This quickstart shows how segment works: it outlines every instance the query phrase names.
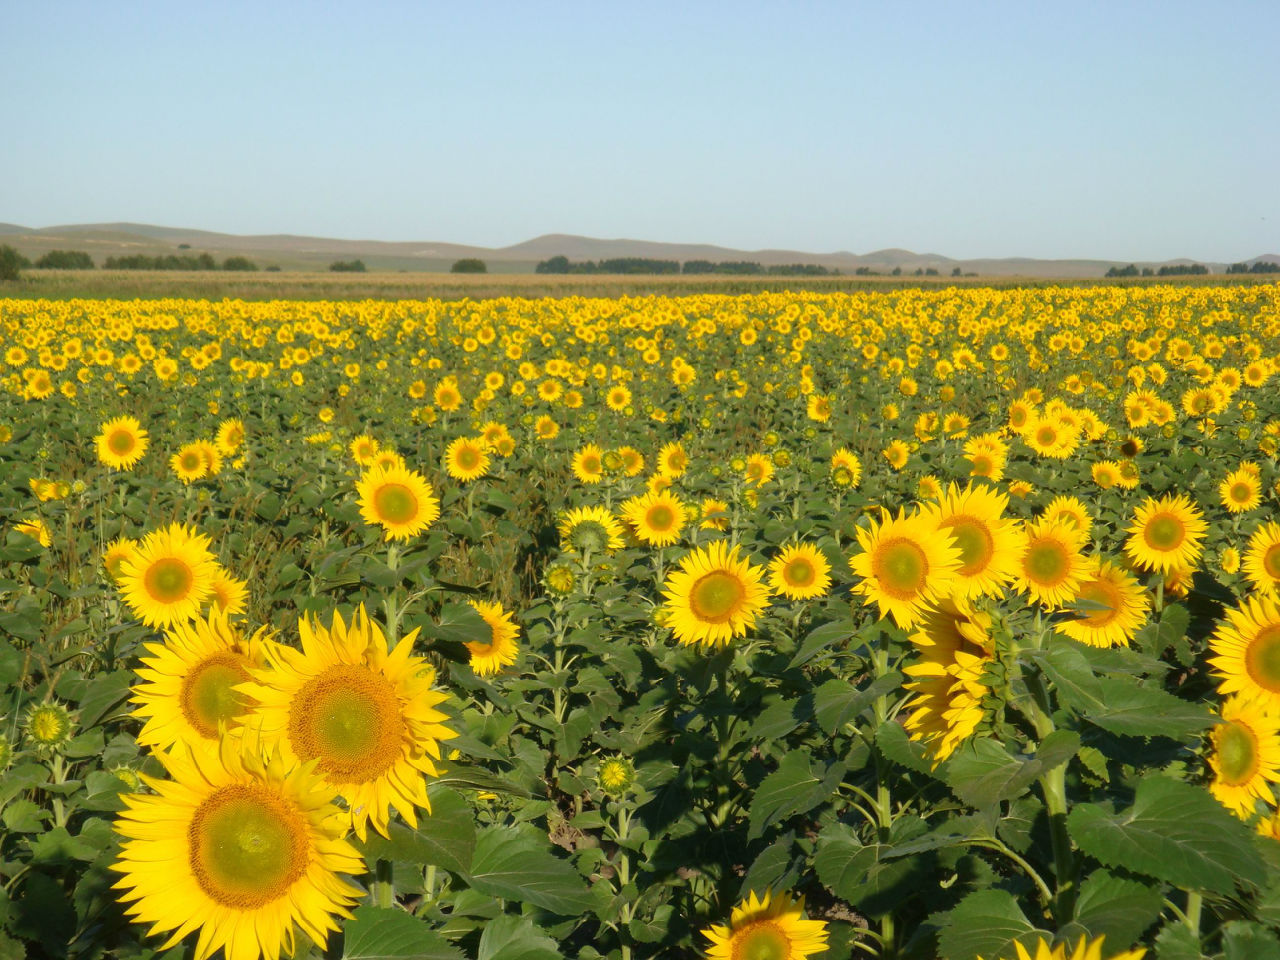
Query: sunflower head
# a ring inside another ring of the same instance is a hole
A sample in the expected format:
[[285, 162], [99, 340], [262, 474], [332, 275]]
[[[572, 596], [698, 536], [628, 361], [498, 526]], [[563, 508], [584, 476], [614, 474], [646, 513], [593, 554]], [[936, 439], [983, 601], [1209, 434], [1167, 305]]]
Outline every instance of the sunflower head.
[[149, 442], [149, 436], [136, 418], [129, 416], [114, 418], [102, 424], [101, 430], [96, 439], [97, 450], [99, 461], [113, 470], [131, 470], [145, 455]]
[[738, 556], [738, 546], [730, 548], [723, 539], [688, 553], [681, 561], [679, 569], [668, 576], [664, 585], [665, 602], [661, 610], [663, 622], [672, 629], [680, 643], [713, 646], [726, 645], [733, 637], [743, 635], [755, 622], [759, 613], [767, 606], [769, 593], [762, 581], [764, 571]]
[[857, 535], [862, 551], [849, 560], [851, 571], [862, 579], [853, 589], [865, 597], [865, 603], [877, 603], [881, 616], [892, 616], [900, 627], [910, 627], [934, 604], [948, 594], [954, 583], [960, 564], [960, 552], [950, 535], [940, 531], [929, 513], [916, 512], [909, 516], [902, 511], [895, 517], [882, 509], [880, 523], [873, 521], [866, 527], [859, 527]]
[[30, 708], [26, 716], [24, 727], [27, 741], [39, 752], [55, 752], [65, 745], [72, 737], [75, 727], [71, 713], [66, 707], [55, 701], [45, 701]]
[[141, 620], [151, 627], [164, 627], [195, 617], [212, 593], [212, 584], [219, 568], [210, 548], [209, 538], [175, 522], [167, 528], [153, 531], [146, 536], [133, 554], [122, 561], [119, 584], [127, 603]]
[[361, 514], [367, 525], [379, 525], [383, 528], [386, 540], [406, 540], [422, 532], [440, 517], [440, 504], [430, 483], [420, 474], [401, 465], [393, 465], [388, 467], [374, 466], [363, 475], [356, 484]]
[[824, 921], [805, 919], [803, 898], [794, 899], [787, 893], [774, 894], [767, 889], [761, 899], [753, 890], [744, 901], [732, 910], [729, 925], [712, 925], [702, 932], [709, 942], [707, 953], [709, 960], [801, 960], [825, 952], [828, 935]]
[[1125, 553], [1139, 566], [1148, 570], [1163, 572], [1179, 568], [1193, 568], [1200, 555], [1200, 543], [1207, 529], [1207, 524], [1202, 515], [1186, 495], [1169, 494], [1157, 501], [1149, 497], [1136, 512], [1133, 523], [1128, 529], [1130, 535], [1124, 546]]

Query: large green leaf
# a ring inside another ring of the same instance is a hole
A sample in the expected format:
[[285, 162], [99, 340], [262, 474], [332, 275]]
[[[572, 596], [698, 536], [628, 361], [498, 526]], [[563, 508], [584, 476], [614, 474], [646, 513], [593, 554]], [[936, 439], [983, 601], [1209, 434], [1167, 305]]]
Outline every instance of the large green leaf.
[[1259, 886], [1264, 880], [1264, 866], [1249, 828], [1214, 800], [1204, 788], [1153, 775], [1139, 784], [1132, 807], [1119, 813], [1097, 804], [1078, 804], [1067, 817], [1070, 834], [1078, 847], [1104, 864], [1150, 875], [1180, 887], [1230, 895], [1239, 880]]
[[419, 958], [423, 960], [463, 960], [463, 954], [422, 921], [399, 909], [386, 909], [365, 905], [355, 910], [353, 917], [344, 924], [342, 960], [400, 960], [404, 958]]
[[1050, 940], [1051, 935], [1033, 926], [1023, 913], [1014, 897], [1005, 891], [992, 889], [973, 892], [945, 916], [944, 924], [939, 933], [939, 954], [949, 960], [971, 960], [976, 957], [992, 960], [1012, 957], [1015, 952], [1014, 943], [1034, 944], [1041, 935]]
[[388, 838], [371, 831], [362, 846], [367, 861], [382, 859], [438, 866], [461, 874], [471, 869], [476, 842], [476, 832], [471, 805], [454, 791], [443, 787], [433, 787], [430, 792], [431, 813], [419, 815], [416, 829], [397, 823], [391, 823]]
[[996, 740], [989, 738], [973, 740], [966, 743], [952, 755], [946, 771], [946, 781], [958, 798], [970, 806], [983, 809], [1000, 802], [1013, 799], [1023, 794], [1038, 777], [1068, 761], [1079, 747], [1079, 736], [1071, 731], [1059, 730], [1049, 735], [1033, 756], [1013, 756]]
[[877, 698], [893, 691], [901, 685], [903, 676], [895, 671], [877, 678], [861, 690], [845, 680], [837, 679], [828, 680], [814, 692], [814, 714], [819, 724], [827, 734], [834, 735], [843, 730], [845, 724], [853, 720], [863, 711], [872, 705]]
[[494, 826], [480, 831], [468, 880], [473, 888], [494, 897], [533, 904], [563, 916], [577, 916], [590, 909], [593, 901], [582, 879], [570, 863], [555, 856], [550, 850], [547, 839], [528, 829]]
[[1081, 885], [1074, 922], [1092, 937], [1106, 936], [1108, 944], [1134, 944], [1159, 917], [1163, 908], [1163, 896], [1159, 887], [1117, 876], [1105, 870], [1097, 870]]
[[777, 770], [765, 777], [755, 791], [749, 810], [750, 830], [748, 836], [749, 841], [763, 835], [767, 828], [794, 814], [806, 812], [830, 797], [836, 790], [846, 771], [843, 763], [834, 763], [825, 769], [813, 770], [808, 752], [803, 750], [789, 752], [783, 759]]
[[560, 960], [561, 954], [556, 942], [528, 918], [509, 915], [502, 915], [486, 923], [479, 944], [477, 960]]
[[[819, 835], [814, 865], [820, 881], [841, 899], [874, 916], [896, 909], [905, 898], [918, 891], [933, 861], [920, 854], [948, 843], [926, 844], [927, 849], [915, 849], [915, 843], [927, 827], [919, 818], [903, 817], [895, 823], [890, 842], [864, 844], [850, 828], [842, 824], [832, 824]], [[898, 856], [898, 849], [915, 853], [907, 852]]]

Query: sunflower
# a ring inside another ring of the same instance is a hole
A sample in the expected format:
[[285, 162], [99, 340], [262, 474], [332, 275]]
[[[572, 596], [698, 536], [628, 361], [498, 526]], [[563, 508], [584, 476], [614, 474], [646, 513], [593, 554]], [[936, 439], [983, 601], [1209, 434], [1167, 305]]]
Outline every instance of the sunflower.
[[1263, 594], [1245, 599], [1239, 609], [1226, 608], [1226, 621], [1219, 624], [1209, 641], [1210, 651], [1217, 655], [1209, 660], [1220, 682], [1219, 693], [1224, 696], [1237, 693], [1262, 699], [1271, 712], [1280, 713], [1280, 608], [1272, 597]]
[[139, 545], [137, 541], [127, 537], [119, 537], [108, 544], [102, 555], [103, 566], [113, 581], [119, 583], [123, 570], [124, 561], [135, 554]]
[[234, 688], [250, 680], [252, 670], [266, 667], [263, 641], [268, 632], [266, 627], [246, 638], [224, 613], [212, 612], [205, 618], [174, 625], [165, 631], [164, 641], [143, 644], [146, 651], [136, 672], [142, 683], [132, 688], [133, 716], [145, 722], [136, 742], [158, 753], [180, 743], [194, 749], [215, 748], [223, 732], [238, 729], [241, 717], [250, 712], [253, 703]]
[[1051, 523], [1040, 521], [1023, 528], [1023, 543], [1013, 583], [1017, 589], [1030, 595], [1032, 600], [1050, 608], [1066, 603], [1076, 596], [1089, 571], [1089, 563], [1081, 553], [1083, 539], [1078, 529], [1063, 523]]
[[220, 566], [212, 580], [210, 601], [213, 607], [225, 614], [231, 615], [243, 613], [246, 608], [248, 596], [248, 586], [247, 582], [234, 577]]
[[910, 449], [902, 440], [894, 440], [881, 452], [893, 470], [899, 471], [906, 467], [910, 453]]
[[810, 599], [824, 595], [831, 586], [830, 563], [815, 546], [808, 544], [796, 544], [784, 548], [782, 552], [769, 563], [769, 585], [774, 592], [795, 600]]
[[1256, 590], [1274, 594], [1280, 583], [1280, 523], [1268, 522], [1259, 526], [1250, 537], [1244, 555], [1243, 564], [1246, 577]]
[[488, 626], [491, 635], [489, 641], [468, 641], [465, 645], [470, 653], [470, 666], [476, 675], [483, 676], [498, 673], [502, 668], [515, 662], [517, 658], [518, 648], [516, 641], [519, 634], [519, 628], [512, 620], [512, 613], [504, 612], [500, 604], [491, 602], [470, 601], [470, 605], [478, 613]]
[[351, 441], [348, 448], [351, 455], [358, 465], [366, 467], [371, 465], [380, 448], [377, 440], [367, 434], [360, 434]]
[[803, 898], [793, 900], [788, 892], [773, 896], [767, 889], [761, 899], [751, 890], [747, 899], [732, 909], [729, 925], [712, 925], [701, 932], [711, 943], [706, 952], [709, 960], [800, 960], [826, 952], [828, 935], [824, 921], [805, 919]]
[[105, 465], [115, 470], [131, 470], [145, 455], [149, 442], [149, 436], [135, 417], [123, 416], [108, 421], [102, 424], [100, 433], [96, 438], [98, 459]]
[[394, 466], [389, 468], [374, 467], [365, 472], [356, 483], [361, 515], [367, 525], [379, 524], [383, 527], [386, 541], [394, 539], [406, 540], [422, 532], [440, 517], [440, 501], [435, 497], [431, 484], [419, 473], [402, 466]]
[[773, 478], [775, 472], [773, 460], [769, 456], [762, 454], [752, 454], [746, 458], [746, 462], [744, 475], [747, 482], [757, 487], [763, 486]]
[[299, 622], [302, 651], [268, 640], [264, 646], [269, 668], [253, 671], [254, 681], [236, 688], [257, 704], [252, 726], [266, 743], [279, 742], [289, 763], [316, 761], [318, 773], [347, 801], [350, 822], [363, 841], [369, 823], [386, 837], [391, 806], [411, 825], [416, 826], [415, 805], [429, 810], [425, 777], [439, 775], [440, 743], [457, 735], [443, 724], [446, 715], [434, 708], [448, 697], [431, 689], [436, 673], [427, 661], [411, 653], [418, 630], [401, 639], [389, 654], [383, 630], [369, 620], [362, 605], [347, 624], [336, 612], [328, 629], [303, 617]]
[[212, 584], [218, 569], [217, 561], [209, 550], [210, 538], [175, 522], [167, 528], [153, 531], [144, 538], [134, 554], [122, 560], [119, 584], [125, 600], [138, 618], [150, 627], [164, 627], [196, 617], [212, 592]]
[[985, 717], [983, 700], [990, 692], [983, 679], [987, 666], [994, 661], [994, 643], [990, 634], [991, 618], [988, 614], [971, 610], [966, 604], [944, 601], [939, 608], [926, 614], [910, 637], [918, 656], [902, 669], [910, 679], [903, 687], [915, 695], [904, 705], [910, 713], [905, 725], [911, 739], [921, 741], [930, 751], [935, 766], [947, 758], [963, 742], [973, 735]]
[[1218, 800], [1240, 818], [1247, 819], [1254, 813], [1256, 800], [1261, 800], [1270, 807], [1277, 806], [1270, 783], [1280, 781], [1280, 718], [1267, 712], [1259, 701], [1235, 695], [1223, 702], [1220, 712], [1223, 723], [1211, 728], [1210, 737], [1213, 750], [1208, 759], [1214, 775], [1210, 790]]
[[898, 625], [905, 628], [914, 625], [928, 608], [947, 595], [953, 587], [961, 562], [961, 552], [949, 535], [940, 532], [931, 514], [917, 512], [908, 517], [902, 509], [896, 518], [882, 508], [880, 522], [871, 521], [869, 527], [858, 527], [857, 536], [862, 552], [849, 560], [852, 571], [863, 579], [853, 590], [865, 596], [864, 604], [877, 603], [881, 618], [890, 614]]
[[1121, 478], [1119, 462], [1112, 460], [1107, 460], [1094, 463], [1091, 468], [1091, 475], [1096, 485], [1102, 489], [1110, 489], [1119, 484]]
[[484, 476], [488, 469], [490, 459], [482, 443], [477, 440], [466, 437], [459, 437], [449, 444], [444, 455], [444, 466], [450, 476], [462, 482], [469, 482]]
[[20, 521], [14, 525], [14, 530], [36, 540], [43, 548], [48, 549], [52, 542], [51, 532], [43, 519], [39, 517]]
[[951, 537], [960, 552], [960, 564], [952, 590], [958, 597], [998, 596], [1015, 575], [1020, 545], [1016, 525], [1003, 516], [1008, 504], [1008, 496], [984, 485], [968, 485], [961, 491], [954, 482], [937, 504], [927, 508], [940, 530]]
[[134, 921], [150, 925], [149, 934], [169, 933], [160, 950], [169, 949], [198, 929], [195, 960], [205, 960], [221, 948], [225, 956], [237, 960], [276, 960], [282, 953], [293, 956], [298, 926], [323, 950], [329, 932], [339, 930], [334, 916], [351, 917], [350, 908], [365, 892], [340, 876], [365, 873], [364, 860], [346, 838], [346, 817], [332, 802], [334, 793], [312, 769], [287, 762], [278, 751], [265, 758], [243, 749], [239, 738], [227, 737], [218, 751], [192, 755], [182, 748], [157, 757], [172, 779], [141, 778], [153, 793], [125, 795], [114, 829], [125, 838], [112, 869], [123, 876], [114, 884]]
[[606, 404], [610, 410], [617, 412], [623, 411], [631, 402], [632, 397], [631, 392], [627, 387], [620, 385], [616, 385], [609, 389], [606, 395]]
[[223, 456], [229, 457], [234, 455], [244, 443], [246, 434], [244, 422], [237, 418], [230, 418], [221, 422], [216, 433], [214, 442]]
[[[1104, 960], [1102, 951], [1106, 935], [1090, 940], [1082, 934], [1072, 949], [1065, 941], [1052, 946], [1049, 941], [1041, 937], [1036, 942], [1034, 954], [1028, 951], [1021, 941], [1015, 941], [1016, 960]], [[1146, 952], [1145, 948], [1135, 948], [1106, 956], [1105, 960], [1142, 960]]]
[[841, 447], [830, 457], [830, 467], [833, 479], [836, 475], [837, 471], [843, 469], [845, 472], [842, 478], [846, 481], [838, 485], [856, 488], [860, 483], [862, 471], [861, 463], [858, 457], [848, 449]]
[[659, 473], [664, 476], [673, 479], [679, 478], [687, 471], [689, 463], [688, 455], [682, 444], [674, 442], [663, 445], [657, 457], [657, 468]]
[[808, 398], [806, 406], [806, 414], [809, 419], [819, 422], [826, 422], [830, 419], [832, 411], [832, 397], [828, 395], [811, 394]]
[[1080, 499], [1070, 496], [1057, 496], [1047, 506], [1039, 519], [1052, 523], [1064, 523], [1077, 529], [1083, 537], [1088, 537], [1092, 530], [1093, 520], [1086, 506]]
[[603, 449], [595, 444], [587, 444], [573, 455], [572, 462], [572, 470], [576, 478], [581, 482], [587, 484], [599, 484], [603, 477]]
[[699, 509], [700, 520], [699, 528], [723, 532], [728, 530], [730, 521], [729, 508], [728, 503], [720, 499], [707, 497], [702, 500]]
[[1130, 536], [1125, 542], [1124, 551], [1140, 568], [1163, 572], [1176, 568], [1193, 568], [1201, 553], [1200, 542], [1208, 527], [1200, 512], [1186, 496], [1169, 494], [1157, 501], [1149, 497], [1136, 512], [1133, 524], [1128, 529]]
[[643, 472], [645, 463], [643, 455], [636, 449], [630, 446], [623, 446], [617, 451], [622, 460], [622, 470], [627, 477], [634, 477]]
[[599, 506], [586, 506], [572, 509], [562, 516], [558, 525], [562, 550], [569, 551], [593, 552], [612, 551], [624, 546], [624, 529], [615, 517], [606, 508]]
[[1056, 624], [1057, 632], [1083, 643], [1096, 647], [1127, 646], [1146, 619], [1149, 603], [1147, 593], [1134, 577], [1121, 567], [1108, 561], [1097, 561], [1092, 575], [1083, 579], [1072, 602], [1088, 601], [1088, 608], [1073, 610], [1074, 618]]
[[204, 454], [202, 445], [198, 442], [185, 444], [170, 458], [169, 465], [174, 473], [183, 484], [189, 484], [194, 481], [204, 478], [209, 472], [209, 464]]
[[687, 519], [687, 511], [683, 503], [676, 497], [665, 492], [655, 492], [632, 498], [621, 505], [622, 516], [632, 527], [637, 538], [645, 543], [657, 546], [666, 546], [677, 542]]
[[544, 414], [538, 417], [534, 425], [534, 429], [536, 434], [539, 439], [548, 440], [553, 439], [559, 434], [560, 428], [558, 424], [549, 416]]
[[754, 624], [759, 613], [768, 605], [769, 590], [762, 582], [764, 570], [738, 557], [738, 546], [730, 548], [725, 540], [718, 540], [687, 554], [681, 559], [678, 570], [671, 573], [664, 583], [663, 622], [673, 630], [680, 643], [688, 645], [699, 643], [710, 647], [727, 645], [731, 638], [742, 635]]
[[1242, 513], [1256, 508], [1261, 502], [1262, 485], [1257, 471], [1242, 467], [1229, 473], [1219, 486], [1219, 494], [1222, 505], [1231, 513]]

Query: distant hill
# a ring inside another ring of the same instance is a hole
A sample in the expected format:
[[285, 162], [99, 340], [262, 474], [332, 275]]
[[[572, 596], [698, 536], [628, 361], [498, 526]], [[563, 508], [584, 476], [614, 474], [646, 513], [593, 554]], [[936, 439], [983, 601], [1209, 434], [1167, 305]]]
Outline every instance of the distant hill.
[[[907, 274], [932, 269], [945, 276], [956, 270], [985, 276], [1063, 278], [1100, 277], [1110, 268], [1127, 266], [1127, 260], [1046, 260], [1014, 257], [964, 260], [894, 248], [859, 255], [846, 251], [822, 253], [774, 249], [746, 251], [705, 244], [687, 244], [549, 234], [499, 249], [439, 242], [396, 242], [326, 238], [281, 234], [244, 236], [192, 229], [129, 223], [79, 224], [37, 228], [0, 223], [0, 238], [33, 259], [53, 248], [85, 250], [100, 264], [109, 256], [206, 251], [217, 257], [244, 255], [264, 266], [274, 264], [286, 269], [324, 269], [332, 260], [360, 258], [373, 270], [444, 271], [458, 258], [477, 257], [486, 261], [493, 272], [530, 273], [537, 262], [560, 254], [574, 261], [632, 257], [672, 260], [755, 261], [767, 266], [808, 262], [850, 274], [861, 268], [887, 274], [896, 268]], [[1202, 262], [1217, 273], [1226, 269], [1225, 263], [1179, 259], [1159, 262], [1134, 261], [1139, 268]], [[1244, 262], [1265, 261], [1280, 264], [1280, 254], [1264, 254]]]

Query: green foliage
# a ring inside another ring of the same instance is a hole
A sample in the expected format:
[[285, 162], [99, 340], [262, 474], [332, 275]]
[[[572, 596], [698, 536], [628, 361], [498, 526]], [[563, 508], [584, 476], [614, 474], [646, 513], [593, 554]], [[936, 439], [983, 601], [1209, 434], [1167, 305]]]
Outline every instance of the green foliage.
[[487, 265], [483, 260], [476, 258], [465, 258], [455, 261], [451, 267], [450, 272], [455, 273], [465, 273], [478, 274], [487, 273]]
[[41, 255], [36, 261], [34, 266], [39, 269], [65, 269], [88, 270], [94, 269], [94, 263], [91, 256], [87, 252], [79, 251], [70, 251], [54, 250]]
[[18, 279], [21, 269], [30, 263], [17, 250], [8, 245], [0, 245], [0, 281], [13, 281]]
[[366, 272], [366, 267], [362, 260], [358, 259], [354, 259], [349, 261], [337, 261], [331, 262], [328, 268], [330, 272], [357, 272], [361, 273]]

